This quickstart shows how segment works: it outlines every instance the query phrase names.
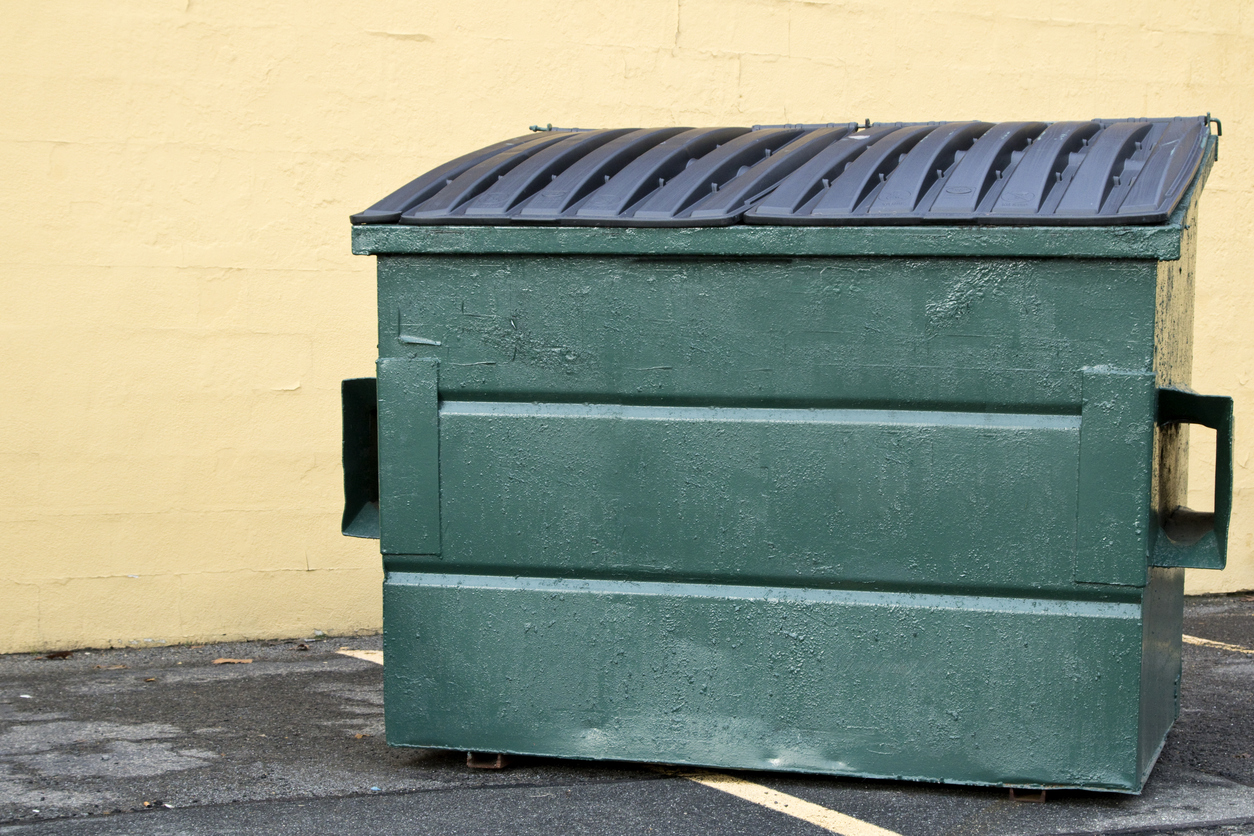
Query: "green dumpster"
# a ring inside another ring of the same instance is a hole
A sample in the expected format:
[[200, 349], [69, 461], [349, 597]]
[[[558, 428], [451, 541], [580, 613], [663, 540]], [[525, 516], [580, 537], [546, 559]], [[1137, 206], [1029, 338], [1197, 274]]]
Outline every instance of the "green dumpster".
[[[1002, 785], [1141, 791], [1179, 709], [1183, 567], [1223, 568], [1231, 494], [1232, 400], [1190, 391], [1197, 202], [1218, 146], [1208, 117], [1078, 122], [950, 123], [545, 131], [499, 143], [439, 166], [353, 218], [353, 252], [378, 256], [378, 378], [344, 382], [346, 534], [379, 537], [384, 564], [385, 711], [388, 743], [401, 746]], [[1213, 513], [1185, 508], [1188, 424], [1214, 427], [1219, 442]]]

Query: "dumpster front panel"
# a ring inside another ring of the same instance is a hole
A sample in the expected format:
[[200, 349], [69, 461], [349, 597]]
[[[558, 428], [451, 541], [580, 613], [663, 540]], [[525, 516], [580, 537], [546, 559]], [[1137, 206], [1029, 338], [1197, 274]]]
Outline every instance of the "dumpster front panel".
[[441, 397], [449, 399], [693, 405], [904, 408], [1080, 414], [1083, 368], [1102, 365], [1131, 372], [1153, 369], [1155, 261], [1139, 259], [812, 258], [506, 257], [379, 256], [379, 342], [381, 357], [438, 357]]
[[[403, 469], [380, 468], [382, 501], [428, 497], [413, 519], [438, 519], [438, 538], [423, 534], [412, 551], [392, 547], [384, 514], [385, 604], [388, 732], [392, 744], [1031, 786], [1062, 785], [1136, 791], [1167, 706], [1142, 692], [1142, 667], [1159, 680], [1173, 658], [1141, 653], [1164, 638], [1140, 619], [1150, 525], [1156, 262], [1138, 259], [764, 258], [723, 261], [701, 258], [384, 256], [380, 265], [380, 392], [412, 388], [416, 396], [380, 409], [381, 439], [403, 436], [423, 448]], [[1170, 581], [1153, 592], [1170, 607]]]
[[392, 572], [385, 586], [386, 725], [389, 744], [597, 759], [613, 759], [1021, 786], [1063, 785], [1127, 791], [1139, 789], [1136, 713], [1126, 709], [1138, 690], [1141, 626], [1139, 605], [692, 584], [619, 582]]
[[[1153, 440], [1153, 404], [1123, 397], [1103, 400], [1085, 428], [1084, 387], [1096, 368], [1152, 386], [1155, 263], [1141, 260], [799, 259], [474, 258], [401, 256], [380, 259], [381, 366], [438, 363], [439, 413], [424, 399], [428, 458], [438, 450], [439, 466], [409, 457], [410, 481], [383, 472], [381, 493], [408, 500], [438, 472], [439, 490], [422, 512], [440, 520], [439, 547], [396, 548], [384, 517], [384, 551], [391, 569], [773, 584], [1102, 596], [1109, 584], [1144, 585], [1148, 511], [1130, 525], [1101, 523], [1108, 482], [1135, 490], [1145, 478]], [[1121, 453], [1132, 427], [1138, 425], [1146, 463]], [[1085, 440], [1103, 478], [1082, 478]], [[416, 401], [391, 418], [399, 425], [417, 421]], [[1123, 542], [1112, 568], [1097, 543]]]

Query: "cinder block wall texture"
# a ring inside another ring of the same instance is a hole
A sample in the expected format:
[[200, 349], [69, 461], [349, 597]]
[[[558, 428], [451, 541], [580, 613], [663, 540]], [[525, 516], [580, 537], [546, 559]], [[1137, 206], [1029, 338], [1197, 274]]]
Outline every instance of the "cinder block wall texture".
[[[1254, 6], [1247, 2], [1044, 2], [823, 0], [360, 0], [315, 4], [283, 0], [43, 0], [7, 5], [0, 33], [0, 258], [4, 276], [0, 321], [6, 395], [0, 402], [0, 651], [371, 631], [380, 625], [378, 544], [339, 536], [339, 380], [374, 374], [373, 260], [350, 256], [348, 216], [435, 163], [544, 122], [565, 126], [694, 125], [873, 120], [1076, 118], [1216, 114], [1226, 132], [1201, 213], [1195, 380], [1198, 390], [1236, 395], [1238, 417], [1237, 494], [1228, 571], [1190, 574], [1191, 592], [1254, 589], [1254, 388], [1254, 211]], [[1202, 452], [1193, 472], [1210, 473]]]

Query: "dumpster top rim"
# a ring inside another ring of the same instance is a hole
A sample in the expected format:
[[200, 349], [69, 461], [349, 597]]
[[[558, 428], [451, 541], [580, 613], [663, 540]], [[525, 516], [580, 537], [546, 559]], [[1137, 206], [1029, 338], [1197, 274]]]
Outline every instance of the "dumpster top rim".
[[992, 227], [956, 230], [952, 227], [762, 227], [740, 226], [668, 229], [648, 228], [611, 229], [578, 227], [436, 226], [358, 225], [352, 229], [352, 252], [356, 255], [528, 255], [694, 257], [1008, 257], [1145, 259], [1171, 262], [1179, 258], [1183, 223], [1141, 227]]

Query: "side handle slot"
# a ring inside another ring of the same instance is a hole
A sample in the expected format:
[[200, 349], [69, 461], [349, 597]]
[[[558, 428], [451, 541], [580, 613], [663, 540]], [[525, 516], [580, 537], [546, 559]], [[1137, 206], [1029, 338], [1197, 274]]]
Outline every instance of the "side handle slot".
[[376, 539], [380, 538], [378, 443], [377, 425], [378, 421], [376, 378], [345, 379], [341, 384], [343, 437], [342, 458], [344, 477], [344, 510], [342, 520], [342, 533], [347, 536]]
[[1232, 457], [1234, 430], [1233, 403], [1230, 397], [1201, 395], [1184, 389], [1160, 388], [1158, 392], [1158, 424], [1195, 423], [1216, 430], [1216, 462], [1213, 512], [1198, 512], [1184, 506], [1177, 506], [1160, 521], [1161, 528], [1152, 553], [1151, 563], [1156, 566], [1216, 569], [1225, 568], [1233, 488], [1233, 461]]

